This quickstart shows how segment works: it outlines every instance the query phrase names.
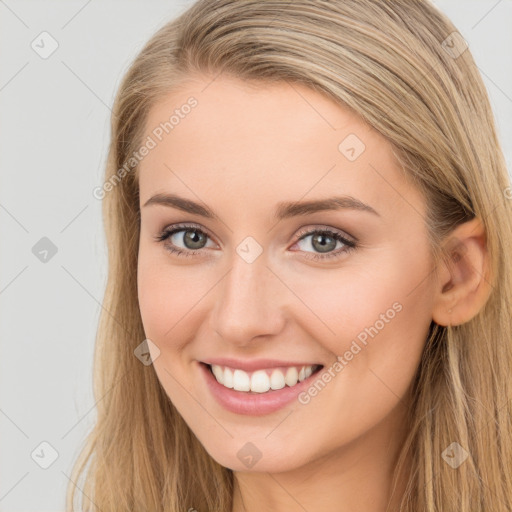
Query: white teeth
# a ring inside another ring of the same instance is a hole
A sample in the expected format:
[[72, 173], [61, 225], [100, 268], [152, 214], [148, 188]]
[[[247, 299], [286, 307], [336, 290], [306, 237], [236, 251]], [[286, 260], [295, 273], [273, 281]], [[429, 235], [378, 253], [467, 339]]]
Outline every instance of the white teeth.
[[250, 379], [248, 374], [244, 370], [235, 369], [233, 373], [233, 389], [240, 391], [251, 391]]
[[[224, 377], [223, 382], [221, 382], [225, 387], [229, 388], [233, 388], [234, 386], [233, 374], [231, 370], [227, 367], [224, 371]], [[222, 371], [222, 367], [216, 367], [221, 371]], [[213, 367], [212, 365], [212, 369], [213, 371]]]
[[262, 393], [268, 392], [270, 390], [278, 390], [284, 388], [286, 385], [290, 387], [309, 377], [317, 367], [316, 365], [311, 365], [299, 367], [288, 367], [285, 374], [281, 369], [264, 369], [249, 373], [239, 369], [233, 369], [216, 365], [211, 365], [212, 372], [218, 382], [226, 387], [239, 391]]
[[267, 392], [270, 388], [270, 378], [264, 370], [260, 370], [253, 373], [251, 377], [250, 386], [251, 391], [260, 393]]
[[287, 371], [285, 377], [286, 386], [287, 385], [291, 387], [298, 383], [298, 372], [296, 368], [294, 367], [289, 367]]
[[212, 370], [216, 378], [219, 383], [224, 384], [224, 373], [221, 367], [216, 365], [214, 365], [213, 367], [212, 365]]
[[284, 388], [286, 384], [285, 382], [285, 378], [282, 372], [278, 370], [274, 370], [271, 375], [270, 380], [270, 385], [271, 389], [276, 390]]

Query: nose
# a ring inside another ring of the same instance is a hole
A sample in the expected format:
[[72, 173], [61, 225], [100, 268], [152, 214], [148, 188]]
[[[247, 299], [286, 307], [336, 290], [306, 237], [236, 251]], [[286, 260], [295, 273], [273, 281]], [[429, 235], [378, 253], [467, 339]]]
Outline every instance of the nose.
[[284, 286], [267, 265], [267, 261], [263, 254], [250, 264], [235, 252], [231, 269], [220, 282], [217, 287], [214, 310], [211, 318], [213, 331], [220, 335], [223, 341], [241, 347], [252, 346], [256, 337], [264, 338], [278, 334], [282, 330], [286, 320], [283, 300]]

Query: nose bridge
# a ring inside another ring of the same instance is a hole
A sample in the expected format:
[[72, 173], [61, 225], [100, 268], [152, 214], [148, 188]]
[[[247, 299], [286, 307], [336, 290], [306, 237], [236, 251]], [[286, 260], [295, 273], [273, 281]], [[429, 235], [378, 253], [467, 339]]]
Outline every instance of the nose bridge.
[[267, 265], [267, 260], [264, 254], [259, 254], [254, 260], [254, 248], [249, 247], [249, 251], [243, 252], [245, 245], [241, 244], [233, 255], [231, 269], [219, 284], [213, 319], [213, 328], [224, 340], [241, 345], [245, 344], [256, 336], [274, 334], [281, 328], [282, 312], [277, 303], [280, 294], [276, 288], [280, 284]]

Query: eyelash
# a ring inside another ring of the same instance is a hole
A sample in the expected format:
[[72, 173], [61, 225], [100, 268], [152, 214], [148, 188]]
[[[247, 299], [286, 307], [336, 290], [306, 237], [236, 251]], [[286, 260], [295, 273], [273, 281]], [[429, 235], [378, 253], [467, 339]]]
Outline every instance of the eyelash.
[[[306, 259], [323, 260], [342, 257], [340, 256], [351, 251], [358, 247], [358, 243], [346, 238], [339, 233], [327, 228], [318, 229], [300, 231], [296, 243], [312, 234], [325, 234], [334, 239], [343, 243], [346, 247], [326, 254], [312, 253], [307, 253]], [[170, 228], [166, 228], [158, 235], [154, 237], [157, 242], [164, 242], [177, 232], [192, 230], [208, 236], [206, 232], [195, 225], [184, 224], [180, 224]], [[165, 245], [166, 250], [180, 257], [188, 257], [197, 255], [202, 250], [186, 250], [173, 247], [170, 245]]]

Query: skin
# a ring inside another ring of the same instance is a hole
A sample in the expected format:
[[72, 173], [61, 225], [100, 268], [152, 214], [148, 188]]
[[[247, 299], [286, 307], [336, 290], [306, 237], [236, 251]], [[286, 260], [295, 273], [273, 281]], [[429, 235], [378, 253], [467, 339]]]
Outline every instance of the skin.
[[[441, 325], [463, 323], [478, 313], [489, 294], [484, 275], [487, 258], [482, 224], [476, 219], [459, 227], [452, 235], [458, 239], [463, 257], [438, 267], [439, 279], [434, 280], [424, 219], [426, 207], [423, 197], [400, 173], [389, 142], [356, 115], [314, 91], [300, 85], [248, 83], [222, 75], [215, 79], [199, 74], [154, 106], [148, 115], [146, 136], [192, 95], [199, 103], [143, 160], [140, 169], [141, 226], [138, 268], [138, 293], [145, 334], [161, 351], [152, 364], [168, 396], [210, 455], [222, 465], [236, 472], [233, 511], [378, 511], [393, 510], [406, 479], [402, 479], [396, 496], [389, 500], [392, 469], [407, 430], [405, 420], [410, 398], [409, 393], [432, 319]], [[402, 308], [307, 405], [295, 401], [281, 410], [262, 416], [239, 415], [223, 409], [210, 394], [196, 362], [209, 357], [259, 358], [319, 362], [329, 369], [364, 329], [370, 327], [397, 302]], [[331, 210], [275, 221], [272, 216], [278, 202], [320, 199], [342, 194], [351, 196], [373, 207], [379, 215], [357, 210]], [[314, 261], [307, 256], [321, 254], [311, 235], [298, 242], [300, 230], [330, 228], [360, 242], [354, 250], [341, 252], [345, 245], [328, 240], [340, 257]], [[164, 246], [173, 243], [186, 252], [185, 229], [163, 243], [154, 240], [166, 227], [179, 223], [194, 223], [208, 234], [198, 255], [185, 257], [170, 253]], [[172, 193], [209, 206], [221, 221], [190, 214], [165, 205], [143, 205], [156, 193]], [[337, 147], [351, 133], [364, 143], [365, 151], [352, 162]], [[254, 238], [264, 251], [250, 264], [235, 251], [248, 235]], [[251, 469], [245, 466], [236, 454], [250, 440], [263, 455]]]

